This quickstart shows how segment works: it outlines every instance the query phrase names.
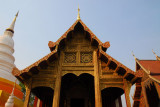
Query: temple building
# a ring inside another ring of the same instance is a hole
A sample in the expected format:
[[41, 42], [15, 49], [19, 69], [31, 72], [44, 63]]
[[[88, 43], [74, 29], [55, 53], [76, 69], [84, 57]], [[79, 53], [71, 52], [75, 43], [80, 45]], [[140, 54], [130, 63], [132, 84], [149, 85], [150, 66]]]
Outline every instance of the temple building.
[[[107, 49], [111, 46], [109, 42], [102, 43], [96, 36], [83, 22], [80, 17], [79, 10], [78, 8], [78, 14], [77, 19], [69, 29], [55, 42], [49, 41], [48, 45], [51, 52], [45, 56], [29, 66], [22, 70], [20, 70], [14, 66], [12, 73], [15, 77], [25, 85], [26, 89], [26, 94], [24, 103], [23, 107], [28, 107], [31, 93], [35, 95], [34, 107], [122, 107], [121, 95], [124, 94], [127, 107], [131, 107], [130, 96], [129, 97], [131, 86], [136, 83], [135, 95], [133, 96], [134, 102], [133, 107], [154, 107], [152, 105], [155, 107], [158, 107], [160, 97], [159, 86], [159, 60], [153, 61], [142, 61], [135, 58], [136, 62], [136, 73], [112, 57], [107, 53]], [[153, 98], [156, 104], [153, 104]], [[150, 67], [148, 70], [148, 65]]]
[[[6, 102], [7, 104], [7, 105], [13, 104], [14, 102], [14, 107], [20, 107], [23, 103], [22, 99], [23, 97], [23, 93], [21, 91], [21, 87], [17, 84], [14, 85], [14, 83], [16, 79], [11, 73], [13, 68], [15, 67], [14, 62], [15, 60], [13, 55], [12, 55], [14, 52], [14, 42], [12, 38], [14, 33], [14, 28], [17, 16], [18, 16], [18, 12], [13, 21], [9, 27], [10, 28], [7, 28], [2, 36], [0, 36], [0, 107], [4, 107]], [[9, 102], [7, 103], [7, 99]], [[10, 95], [11, 93], [11, 97]], [[10, 105], [9, 107], [11, 107]]]
[[109, 42], [102, 43], [94, 34], [83, 22], [80, 18], [79, 10], [77, 19], [71, 27], [55, 42], [49, 41], [48, 45], [51, 52], [47, 55], [37, 61], [26, 68], [21, 70], [15, 67], [12, 72], [14, 76], [24, 84], [26, 88], [26, 94], [25, 98], [24, 107], [28, 107], [29, 103], [30, 95], [32, 92], [35, 96], [35, 106], [49, 107], [122, 107], [121, 96], [123, 94], [125, 94], [127, 107], [131, 107], [130, 99], [129, 95], [131, 87], [140, 77], [140, 75], [138, 75], [133, 71], [121, 63], [116, 60], [108, 54], [106, 52], [110, 46]]
[[135, 93], [133, 98], [134, 102], [133, 107], [160, 107], [160, 57], [159, 57], [153, 52], [155, 54], [156, 58], [156, 60], [142, 60], [138, 59], [134, 56], [135, 57], [136, 65], [136, 73], [141, 73], [142, 76], [143, 77], [136, 82], [136, 86]]

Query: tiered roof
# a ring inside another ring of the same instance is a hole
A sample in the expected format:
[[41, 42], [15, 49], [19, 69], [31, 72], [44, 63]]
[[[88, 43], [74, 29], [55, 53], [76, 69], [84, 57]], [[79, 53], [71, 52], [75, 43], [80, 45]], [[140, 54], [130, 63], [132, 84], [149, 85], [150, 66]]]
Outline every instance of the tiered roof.
[[155, 55], [157, 60], [140, 60], [135, 57], [135, 60], [137, 63], [149, 77], [149, 78], [158, 83], [160, 83], [160, 57], [155, 54], [155, 52], [153, 52]]
[[[136, 73], [119, 62], [106, 53], [106, 50], [110, 47], [110, 43], [108, 42], [102, 43], [90, 29], [83, 23], [81, 19], [77, 19], [73, 25], [55, 42], [49, 41], [48, 45], [51, 51], [51, 53], [50, 53], [44, 57], [34, 63], [26, 68], [22, 70], [18, 70], [17, 68], [14, 68], [12, 72], [14, 76], [15, 76], [19, 79], [26, 78], [31, 76], [30, 74], [37, 71], [35, 70], [38, 70], [38, 66], [39, 67], [53, 61], [55, 59], [52, 57], [56, 57], [57, 53], [59, 50], [60, 44], [65, 41], [65, 40], [70, 32], [74, 31], [75, 26], [78, 24], [82, 25], [85, 32], [87, 32], [91, 42], [94, 43], [96, 43], [98, 45], [98, 49], [99, 57], [103, 56], [104, 57], [108, 60], [115, 63], [117, 67], [118, 68], [114, 71], [123, 76], [125, 75], [125, 79], [126, 78], [131, 81], [134, 82], [139, 78], [141, 77], [141, 74], [137, 73]], [[120, 70], [123, 69], [123, 72]]]

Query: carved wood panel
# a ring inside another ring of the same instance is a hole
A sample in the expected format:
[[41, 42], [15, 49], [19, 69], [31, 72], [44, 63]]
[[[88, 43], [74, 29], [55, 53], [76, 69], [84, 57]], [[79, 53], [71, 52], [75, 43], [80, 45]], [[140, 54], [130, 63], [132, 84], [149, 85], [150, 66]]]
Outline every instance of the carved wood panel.
[[85, 35], [86, 34], [80, 33], [72, 33], [72, 37], [68, 39], [65, 43], [65, 48], [62, 50], [61, 51], [63, 52], [63, 56], [61, 56], [63, 60], [62, 63], [63, 61], [62, 68], [62, 74], [71, 73], [75, 73], [73, 74], [79, 75], [83, 73], [87, 73], [92, 74], [94, 73], [90, 73], [94, 71], [93, 68], [94, 67], [93, 64], [93, 51], [97, 48], [91, 45], [91, 41], [86, 38]]
[[92, 63], [93, 56], [92, 52], [81, 52], [80, 55], [80, 62], [83, 63]]
[[65, 52], [64, 55], [64, 63], [76, 63], [76, 52]]

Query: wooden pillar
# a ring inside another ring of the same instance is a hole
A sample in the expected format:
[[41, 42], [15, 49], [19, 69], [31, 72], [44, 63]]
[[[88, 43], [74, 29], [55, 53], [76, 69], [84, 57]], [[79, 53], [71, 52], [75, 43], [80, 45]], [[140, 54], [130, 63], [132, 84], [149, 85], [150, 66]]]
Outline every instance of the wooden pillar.
[[94, 63], [94, 79], [95, 93], [95, 107], [102, 107], [101, 93], [100, 88], [99, 76], [98, 65], [97, 51], [94, 51], [93, 53], [93, 57], [94, 61], [93, 59]]
[[29, 106], [30, 96], [31, 92], [31, 88], [27, 86], [26, 87], [26, 94], [24, 103], [24, 107], [28, 107]]
[[148, 100], [147, 99], [146, 90], [144, 82], [141, 83], [142, 89], [142, 93], [144, 98], [145, 106], [148, 107], [149, 107]]
[[127, 107], [131, 107], [130, 96], [129, 97], [130, 91], [132, 84], [125, 79], [124, 80], [124, 90], [125, 94], [126, 102]]
[[62, 67], [62, 52], [61, 55], [60, 54], [61, 57], [60, 57], [57, 65], [58, 65], [57, 68], [58, 68], [57, 71], [57, 75], [55, 84], [55, 88], [53, 98], [53, 102], [52, 107], [59, 107], [60, 97], [61, 83], [61, 77]]
[[32, 82], [32, 78], [31, 78], [25, 82], [28, 84], [25, 84], [26, 94], [24, 103], [24, 107], [29, 107], [30, 96], [31, 92]]

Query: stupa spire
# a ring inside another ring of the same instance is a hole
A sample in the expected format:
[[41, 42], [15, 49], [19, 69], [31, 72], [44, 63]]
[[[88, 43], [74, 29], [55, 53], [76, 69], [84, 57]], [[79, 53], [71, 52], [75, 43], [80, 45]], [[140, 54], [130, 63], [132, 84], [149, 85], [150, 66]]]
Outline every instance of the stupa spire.
[[8, 26], [10, 27], [5, 30], [7, 31], [12, 31], [10, 32], [14, 33], [14, 28], [16, 20], [16, 19], [18, 16], [19, 11], [18, 11], [15, 16], [15, 17], [12, 22], [10, 26]]
[[16, 86], [16, 84], [17, 78], [14, 83], [14, 86], [12, 92], [7, 101], [5, 104], [5, 107], [14, 107], [14, 90]]
[[79, 4], [78, 6], [78, 13], [77, 20], [80, 20], [80, 13]]

